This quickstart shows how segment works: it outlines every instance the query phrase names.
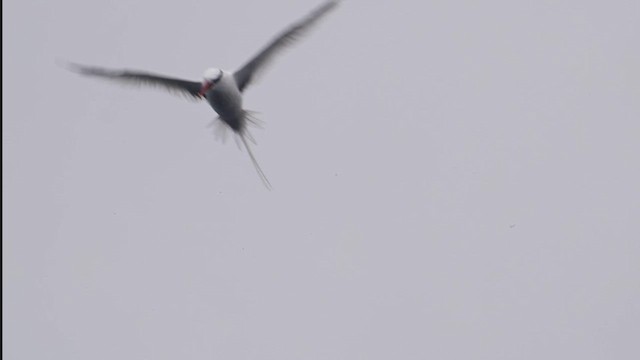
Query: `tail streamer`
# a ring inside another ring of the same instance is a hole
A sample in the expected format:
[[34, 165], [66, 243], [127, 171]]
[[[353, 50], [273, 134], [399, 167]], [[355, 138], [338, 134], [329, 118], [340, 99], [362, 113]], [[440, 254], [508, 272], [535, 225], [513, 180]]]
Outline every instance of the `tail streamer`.
[[272, 187], [268, 179], [258, 163], [246, 139], [246, 128], [244, 132], [238, 134], [241, 140], [244, 145], [257, 172], [263, 183], [268, 190], [272, 190]]

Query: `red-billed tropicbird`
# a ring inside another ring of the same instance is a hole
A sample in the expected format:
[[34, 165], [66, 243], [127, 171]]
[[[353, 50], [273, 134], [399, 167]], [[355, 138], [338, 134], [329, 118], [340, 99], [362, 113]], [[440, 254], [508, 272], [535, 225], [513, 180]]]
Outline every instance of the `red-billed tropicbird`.
[[338, 5], [339, 0], [332, 0], [324, 3], [304, 18], [293, 24], [276, 37], [255, 56], [237, 71], [231, 72], [214, 68], [210, 68], [205, 71], [202, 82], [197, 82], [164, 76], [142, 71], [108, 69], [71, 63], [67, 65], [71, 70], [84, 75], [101, 77], [127, 83], [162, 87], [168, 90], [186, 95], [198, 100], [206, 99], [209, 104], [216, 112], [220, 121], [238, 135], [247, 151], [260, 177], [266, 186], [270, 188], [270, 184], [255, 158], [246, 139], [251, 137], [247, 128], [248, 123], [253, 121], [250, 111], [244, 109], [242, 93], [275, 54], [296, 40], [307, 30], [321, 18]]

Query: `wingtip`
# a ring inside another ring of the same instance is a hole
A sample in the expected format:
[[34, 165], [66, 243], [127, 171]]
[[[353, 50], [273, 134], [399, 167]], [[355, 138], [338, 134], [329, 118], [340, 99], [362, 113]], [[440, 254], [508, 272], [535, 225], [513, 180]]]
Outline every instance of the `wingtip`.
[[338, 5], [340, 4], [341, 0], [328, 0], [330, 1], [326, 1], [324, 4], [320, 5], [320, 8], [324, 10], [328, 10], [332, 9]]
[[332, 7], [339, 5], [342, 1], [340, 0], [331, 0], [327, 2], [328, 5]]
[[67, 60], [61, 59], [56, 59], [56, 64], [60, 67], [72, 72], [80, 74], [84, 73], [85, 68], [81, 65]]

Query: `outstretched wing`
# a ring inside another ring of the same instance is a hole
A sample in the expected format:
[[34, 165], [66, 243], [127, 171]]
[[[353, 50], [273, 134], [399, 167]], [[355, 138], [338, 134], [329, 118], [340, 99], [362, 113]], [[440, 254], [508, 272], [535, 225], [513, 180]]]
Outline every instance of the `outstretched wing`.
[[325, 1], [326, 2], [301, 20], [292, 25], [273, 40], [251, 60], [240, 69], [233, 74], [240, 91], [243, 91], [251, 82], [257, 73], [264, 69], [265, 65], [272, 59], [274, 55], [284, 48], [300, 38], [306, 31], [322, 17], [339, 4], [338, 0]]
[[180, 94], [197, 99], [201, 98], [198, 94], [202, 83], [162, 76], [155, 74], [146, 72], [126, 70], [115, 70], [77, 64], [73, 63], [69, 63], [66, 67], [70, 70], [83, 75], [99, 77], [127, 84], [138, 85], [163, 88], [171, 92]]

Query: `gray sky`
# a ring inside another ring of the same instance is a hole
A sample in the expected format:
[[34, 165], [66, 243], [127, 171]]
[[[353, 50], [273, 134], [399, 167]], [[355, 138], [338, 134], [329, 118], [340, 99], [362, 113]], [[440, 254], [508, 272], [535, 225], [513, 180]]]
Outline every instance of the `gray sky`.
[[154, 1], [3, 1], [3, 325], [4, 355], [11, 360], [44, 359], [207, 359], [640, 359], [640, 62], [640, 1], [498, 1], [346, 1], [305, 39], [284, 54], [246, 95], [245, 107], [259, 112], [266, 129], [254, 131], [257, 156], [275, 189], [271, 192], [264, 189], [247, 156], [231, 141], [217, 142], [207, 124], [216, 116], [209, 107], [153, 90], [132, 89], [78, 76], [55, 66], [56, 58], [103, 66], [138, 68], [199, 81], [205, 67], [237, 68], [278, 32], [319, 4], [320, 0]]

